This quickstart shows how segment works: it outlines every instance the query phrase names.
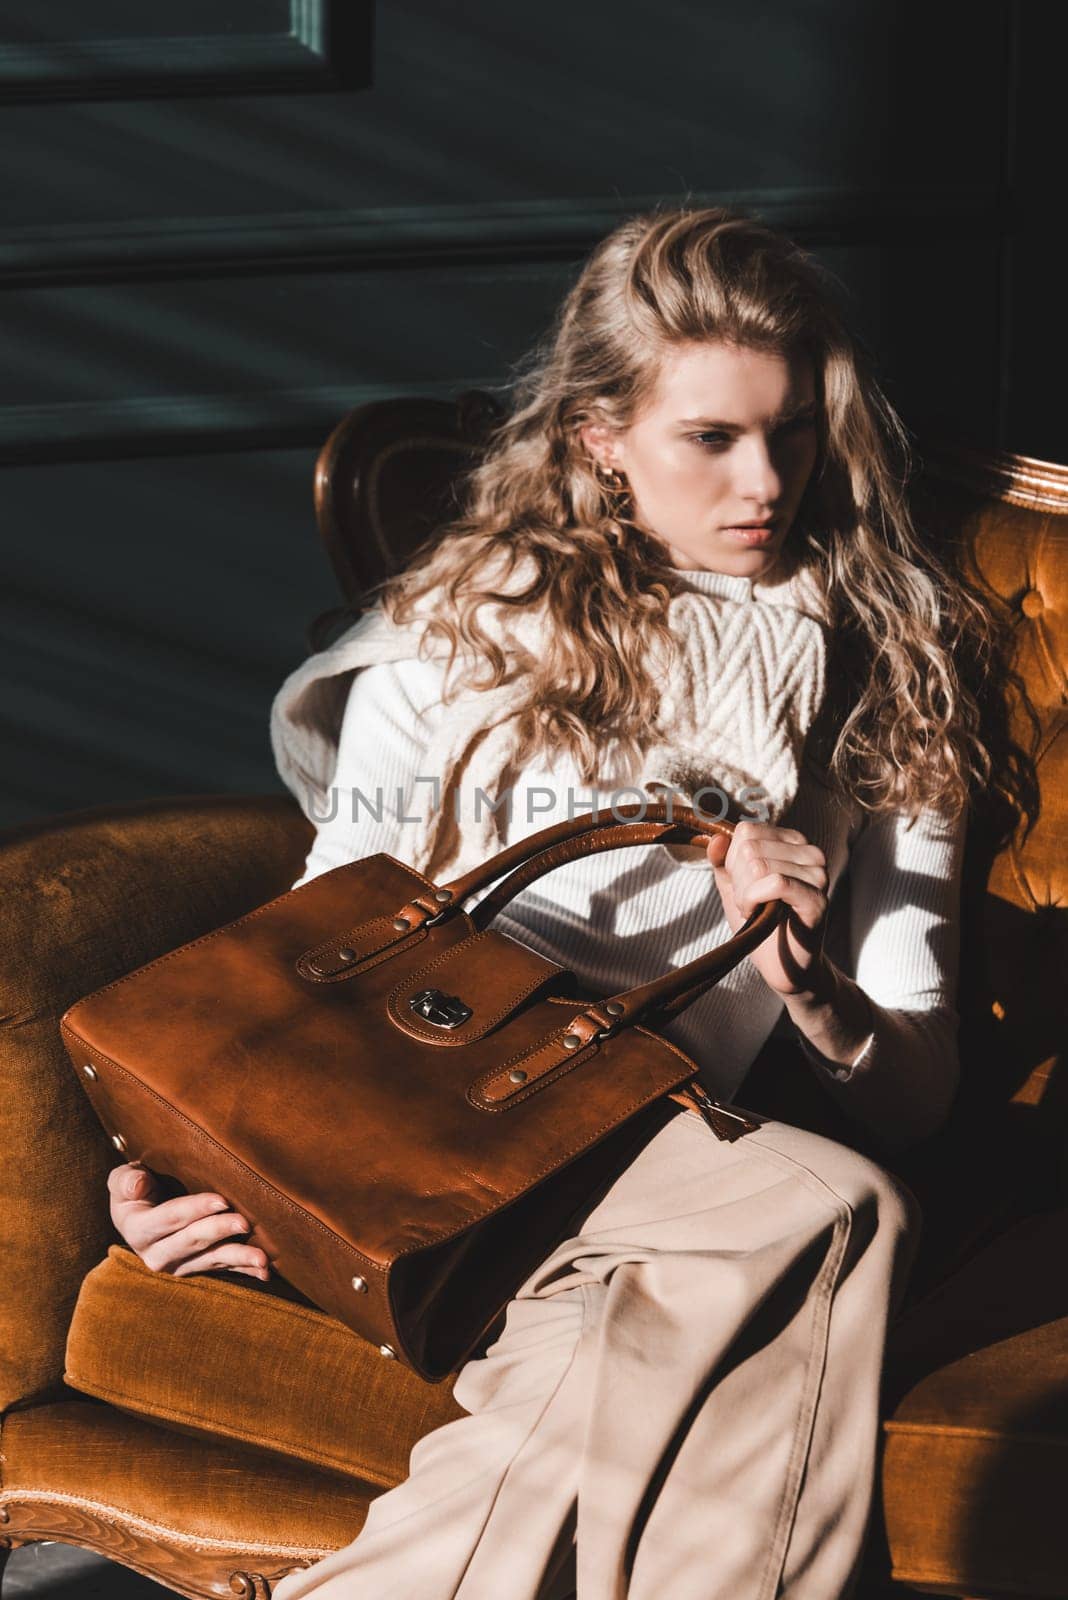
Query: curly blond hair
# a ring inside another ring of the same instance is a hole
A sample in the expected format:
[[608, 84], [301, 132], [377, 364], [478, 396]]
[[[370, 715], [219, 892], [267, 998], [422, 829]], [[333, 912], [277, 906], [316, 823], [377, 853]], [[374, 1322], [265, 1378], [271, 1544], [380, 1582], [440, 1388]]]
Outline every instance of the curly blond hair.
[[[518, 762], [550, 748], [567, 750], [588, 782], [595, 782], [606, 737], [640, 760], [661, 694], [640, 666], [651, 643], [673, 657], [667, 607], [682, 581], [661, 540], [638, 521], [628, 497], [604, 482], [578, 431], [590, 421], [625, 429], [655, 390], [662, 355], [673, 347], [711, 339], [758, 351], [809, 356], [818, 383], [820, 449], [787, 544], [818, 581], [832, 629], [830, 690], [813, 739], [827, 783], [867, 811], [935, 809], [954, 816], [992, 780], [992, 754], [983, 741], [978, 698], [955, 664], [959, 650], [984, 674], [1003, 664], [999, 623], [979, 592], [917, 536], [904, 495], [914, 462], [906, 430], [876, 381], [867, 349], [843, 321], [832, 275], [786, 235], [735, 209], [657, 208], [624, 220], [594, 248], [543, 338], [515, 370], [509, 412], [491, 431], [484, 455], [463, 481], [463, 512], [418, 547], [405, 570], [374, 586], [387, 615], [406, 622], [417, 599], [439, 586], [445, 598], [426, 625], [457, 653], [473, 654], [487, 671], [458, 678], [452, 687], [492, 687], [506, 680], [510, 662], [478, 620], [484, 603], [542, 607], [548, 622], [544, 652], [527, 669], [529, 695], [518, 725]], [[521, 588], [507, 584], [517, 567], [533, 577]]]

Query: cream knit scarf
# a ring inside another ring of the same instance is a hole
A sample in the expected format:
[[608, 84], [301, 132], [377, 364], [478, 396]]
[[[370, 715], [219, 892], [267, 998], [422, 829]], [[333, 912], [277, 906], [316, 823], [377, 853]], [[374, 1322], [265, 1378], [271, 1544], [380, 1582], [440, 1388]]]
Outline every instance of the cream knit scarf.
[[[686, 798], [704, 786], [716, 786], [742, 805], [760, 802], [774, 823], [796, 793], [803, 743], [824, 696], [828, 635], [824, 606], [808, 571], [769, 582], [704, 571], [681, 574], [693, 583], [669, 602], [669, 626], [682, 647], [670, 676], [651, 655], [646, 666], [664, 686], [660, 708], [640, 774], [609, 773], [611, 782], [598, 778], [598, 805], [607, 806], [612, 786], [664, 783]], [[480, 611], [479, 622], [500, 641], [516, 671], [494, 690], [462, 690], [439, 719], [424, 759], [422, 776], [441, 780], [436, 802], [411, 832], [410, 864], [438, 879], [460, 874], [503, 848], [505, 807], [493, 810], [510, 771], [517, 713], [527, 694], [523, 664], [536, 658], [544, 623], [537, 612], [492, 604]], [[377, 602], [328, 647], [310, 656], [285, 679], [271, 706], [270, 735], [278, 772], [312, 821], [329, 815], [335, 771], [339, 730], [352, 675], [367, 665], [416, 657], [423, 629], [419, 618], [404, 626], [390, 622]], [[434, 639], [431, 657], [448, 659], [448, 644]], [[419, 616], [433, 614], [435, 596], [419, 601]], [[721, 815], [716, 796], [704, 800], [706, 814]], [[638, 798], [629, 793], [618, 796], [621, 805]], [[457, 656], [457, 667], [469, 666], [469, 658]]]

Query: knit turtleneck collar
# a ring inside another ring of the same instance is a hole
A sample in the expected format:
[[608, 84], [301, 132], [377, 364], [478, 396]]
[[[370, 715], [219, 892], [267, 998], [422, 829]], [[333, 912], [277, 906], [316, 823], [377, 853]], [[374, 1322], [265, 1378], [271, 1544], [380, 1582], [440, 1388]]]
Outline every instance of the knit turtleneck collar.
[[779, 563], [767, 576], [754, 578], [706, 569], [677, 569], [678, 575], [688, 589], [701, 593], [743, 602], [762, 602], [773, 605], [793, 607], [823, 622], [827, 621], [827, 607], [811, 568]]
[[687, 586], [708, 594], [744, 601], [752, 598], [753, 581], [749, 578], [706, 569], [679, 569], [680, 575]]

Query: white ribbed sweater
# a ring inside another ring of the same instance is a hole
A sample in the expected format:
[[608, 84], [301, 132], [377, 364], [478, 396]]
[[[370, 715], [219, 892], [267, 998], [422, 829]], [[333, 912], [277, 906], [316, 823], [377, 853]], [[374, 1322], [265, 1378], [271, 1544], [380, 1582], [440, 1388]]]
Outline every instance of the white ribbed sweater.
[[[606, 737], [598, 751], [598, 786], [611, 792], [658, 782], [688, 797], [710, 787], [730, 797], [744, 813], [775, 822], [794, 798], [806, 736], [823, 698], [829, 628], [822, 597], [806, 567], [765, 580], [740, 579], [723, 573], [679, 573], [680, 589], [670, 597], [666, 616], [675, 656], [669, 661], [651, 642], [637, 666], [660, 691], [656, 711], [644, 733], [641, 763], [636, 769], [632, 753]], [[421, 776], [424, 822], [411, 828], [406, 841], [411, 864], [431, 877], [457, 876], [501, 848], [503, 833], [497, 811], [513, 792], [518, 719], [528, 697], [530, 673], [552, 644], [551, 627], [541, 606], [482, 603], [478, 625], [498, 643], [510, 667], [501, 684], [477, 690], [469, 685], [449, 700], [448, 713], [429, 723]], [[413, 620], [398, 624], [376, 603], [327, 648], [312, 655], [286, 678], [272, 706], [271, 737], [279, 771], [311, 816], [326, 816], [345, 692], [354, 672], [389, 662], [440, 659], [448, 666], [449, 644], [427, 633], [424, 622], [448, 601], [439, 591], [420, 596]], [[495, 582], [513, 593], [537, 575], [536, 563], [527, 555], [517, 573], [498, 572]], [[704, 797], [704, 809], [720, 815], [715, 794]]]
[[[857, 808], [840, 808], [810, 765], [802, 764], [794, 797], [776, 823], [799, 829], [826, 857], [831, 908], [826, 947], [831, 959], [860, 985], [871, 1001], [875, 1028], [850, 1068], [839, 1069], [796, 1034], [781, 1001], [747, 959], [661, 1030], [694, 1057], [712, 1094], [729, 1101], [770, 1032], [795, 1036], [836, 1097], [850, 1110], [850, 1084], [869, 1074], [922, 1086], [933, 1104], [948, 1104], [958, 1076], [956, 990], [959, 947], [959, 896], [965, 820], [951, 823], [926, 810], [910, 829], [898, 814], [871, 819]], [[704, 848], [644, 845], [583, 858], [556, 869], [516, 895], [493, 925], [569, 968], [600, 993], [641, 983], [724, 942], [731, 935]], [[426, 829], [428, 758], [441, 743], [451, 708], [441, 705], [445, 663], [404, 658], [363, 667], [350, 680], [334, 754], [331, 794], [297, 887], [324, 871], [380, 851], [413, 864]], [[558, 759], [524, 770], [514, 782], [511, 814], [500, 818], [507, 844], [591, 807], [594, 799], [568, 761]], [[687, 572], [696, 590], [754, 603], [753, 581], [716, 572]]]

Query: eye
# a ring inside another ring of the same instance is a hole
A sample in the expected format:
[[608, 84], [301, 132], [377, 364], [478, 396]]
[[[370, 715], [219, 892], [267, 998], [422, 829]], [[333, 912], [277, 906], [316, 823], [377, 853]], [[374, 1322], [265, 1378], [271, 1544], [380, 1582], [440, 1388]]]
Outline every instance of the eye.
[[719, 448], [729, 442], [728, 436], [718, 431], [713, 431], [694, 436], [694, 441], [706, 448], [714, 449]]

